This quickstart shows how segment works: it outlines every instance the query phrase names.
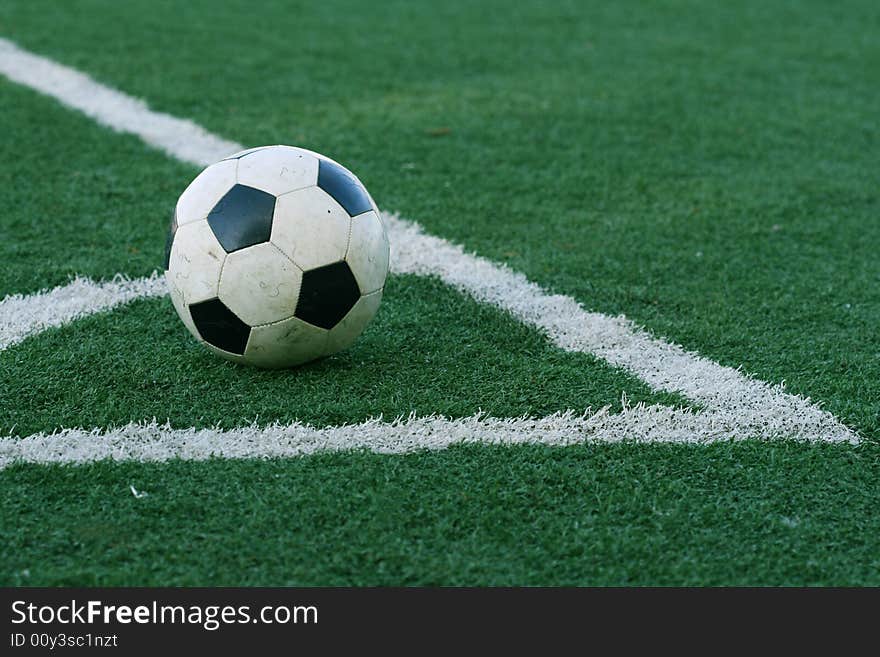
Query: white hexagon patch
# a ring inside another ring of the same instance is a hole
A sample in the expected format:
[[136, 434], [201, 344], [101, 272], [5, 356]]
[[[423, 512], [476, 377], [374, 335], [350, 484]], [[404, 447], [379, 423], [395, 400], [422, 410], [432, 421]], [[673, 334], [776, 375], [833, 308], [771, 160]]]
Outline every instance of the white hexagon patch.
[[273, 146], [257, 150], [238, 159], [238, 182], [267, 192], [277, 196], [299, 189], [315, 185], [317, 181], [319, 161], [312, 154], [297, 148], [285, 146]]
[[166, 277], [173, 295], [177, 294], [183, 304], [188, 305], [216, 297], [218, 293], [218, 285], [226, 254], [214, 235], [207, 221], [203, 220], [181, 226], [177, 229], [171, 249]]
[[244, 356], [247, 362], [261, 367], [274, 368], [290, 367], [301, 364], [322, 356], [328, 336], [327, 331], [313, 326], [295, 317], [279, 322], [252, 328]]
[[246, 323], [252, 326], [278, 321], [293, 315], [296, 309], [302, 278], [302, 271], [275, 246], [267, 242], [242, 249], [228, 255], [222, 273], [219, 288], [219, 297], [228, 308]]
[[346, 258], [363, 294], [369, 294], [383, 287], [389, 268], [389, 244], [383, 223], [375, 211], [370, 211], [353, 218], [350, 242]]
[[319, 187], [311, 187], [277, 197], [271, 237], [271, 241], [304, 270], [308, 270], [343, 260], [348, 249], [351, 220], [343, 208]]

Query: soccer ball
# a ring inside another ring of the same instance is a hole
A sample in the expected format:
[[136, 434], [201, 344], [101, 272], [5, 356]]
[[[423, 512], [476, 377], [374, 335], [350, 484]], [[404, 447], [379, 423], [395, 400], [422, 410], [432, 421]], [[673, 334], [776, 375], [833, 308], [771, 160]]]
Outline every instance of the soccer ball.
[[343, 350], [354, 342], [378, 311], [388, 270], [389, 244], [383, 222], [374, 201], [357, 177], [333, 160], [307, 150], [286, 146], [269, 146], [242, 151], [208, 167], [196, 177], [179, 198], [166, 245], [165, 275], [174, 307], [191, 334], [210, 349], [227, 359], [269, 368], [290, 367]]

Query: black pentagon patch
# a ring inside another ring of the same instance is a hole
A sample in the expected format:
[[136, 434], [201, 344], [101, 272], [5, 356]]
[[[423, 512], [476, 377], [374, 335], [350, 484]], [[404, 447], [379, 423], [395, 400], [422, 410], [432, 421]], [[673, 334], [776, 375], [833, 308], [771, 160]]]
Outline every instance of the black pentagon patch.
[[219, 299], [215, 298], [188, 306], [191, 316], [199, 334], [205, 342], [225, 351], [240, 355], [244, 353], [250, 332], [250, 327], [229, 310]]
[[265, 242], [270, 239], [275, 202], [275, 196], [252, 187], [236, 184], [218, 202], [208, 215], [207, 220], [214, 234], [227, 253]]
[[355, 216], [373, 209], [365, 189], [353, 175], [342, 167], [332, 162], [321, 159], [319, 163], [318, 186], [322, 189], [342, 206], [350, 216]]
[[165, 271], [169, 270], [170, 260], [170, 255], [173, 243], [177, 228], [177, 215], [175, 210], [166, 238], [164, 266]]
[[324, 329], [331, 329], [347, 314], [359, 299], [360, 293], [357, 282], [346, 262], [338, 262], [304, 272], [295, 316], [309, 323]]

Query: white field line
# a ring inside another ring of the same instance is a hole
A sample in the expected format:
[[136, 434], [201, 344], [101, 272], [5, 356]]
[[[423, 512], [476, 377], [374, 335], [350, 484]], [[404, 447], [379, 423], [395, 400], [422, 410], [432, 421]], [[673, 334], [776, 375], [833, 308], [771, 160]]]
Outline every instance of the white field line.
[[[554, 343], [566, 350], [591, 354], [626, 370], [646, 382], [653, 390], [675, 392], [704, 406], [699, 426], [684, 422], [696, 443], [715, 434], [708, 427], [724, 427], [722, 433], [728, 436], [857, 442], [859, 437], [830, 414], [803, 397], [786, 393], [780, 385], [772, 386], [652, 336], [624, 318], [588, 312], [574, 298], [549, 293], [507, 267], [466, 252], [459, 246], [425, 233], [418, 225], [385, 213], [392, 249], [392, 269], [396, 272], [435, 276], [478, 300], [501, 308], [520, 320], [545, 332]], [[119, 131], [131, 133], [185, 162], [206, 165], [244, 147], [211, 135], [192, 122], [152, 112], [146, 104], [100, 84], [81, 73], [22, 50], [7, 40], [0, 39], [0, 71], [11, 79], [54, 98]], [[108, 290], [109, 297], [94, 305], [85, 297], [75, 313], [53, 322], [53, 294], [64, 296], [66, 286], [28, 297], [9, 297], [0, 304], [10, 303], [20, 316], [11, 320], [0, 349], [49, 326], [56, 326], [75, 317], [106, 309], [133, 299], [129, 292]], [[130, 282], [154, 293], [161, 284], [153, 278]], [[75, 283], [104, 289], [106, 285], [79, 281]], [[673, 414], [673, 422], [685, 417]]]
[[594, 414], [578, 415], [570, 411], [539, 418], [513, 418], [501, 419], [478, 415], [453, 420], [441, 417], [412, 417], [389, 422], [376, 419], [353, 425], [319, 428], [300, 423], [263, 427], [253, 426], [229, 430], [211, 429], [177, 429], [155, 423], [132, 423], [117, 429], [103, 430], [66, 429], [52, 434], [35, 434], [27, 438], [0, 438], [0, 469], [18, 462], [80, 464], [102, 460], [131, 461], [205, 460], [212, 458], [277, 458], [303, 456], [319, 452], [366, 450], [383, 454], [403, 454], [423, 449], [440, 450], [459, 444], [476, 443], [502, 445], [535, 444], [562, 446], [590, 443], [640, 442], [653, 443], [707, 443], [743, 439], [737, 427], [729, 425], [718, 413], [701, 413], [658, 405], [649, 406], [637, 405], [612, 415], [605, 408]]
[[[788, 437], [807, 440], [856, 441], [858, 437], [829, 414], [803, 398], [785, 392], [781, 386], [771, 386], [649, 335], [623, 317], [611, 317], [586, 311], [571, 297], [549, 294], [521, 274], [480, 257], [465, 253], [461, 247], [424, 233], [417, 225], [386, 214], [392, 245], [392, 265], [395, 272], [433, 275], [481, 301], [505, 310], [523, 322], [544, 331], [552, 341], [564, 350], [592, 354], [635, 375], [655, 390], [675, 392], [703, 405], [715, 424], [732, 433], [764, 439]], [[117, 279], [107, 283], [95, 283], [85, 279], [30, 296], [13, 295], [0, 302], [0, 351], [44, 329], [141, 298], [166, 294], [163, 278], [155, 276], [133, 280]]]
[[19, 48], [11, 41], [0, 37], [0, 72], [11, 80], [59, 100], [63, 104], [79, 110], [99, 123], [117, 131], [136, 135], [148, 144], [180, 160], [205, 166], [241, 149], [237, 144], [217, 137], [191, 121], [150, 110], [144, 102], [96, 82], [85, 74]]
[[591, 354], [638, 377], [654, 390], [676, 393], [700, 404], [708, 410], [739, 418], [738, 427], [744, 434], [757, 437], [784, 436], [837, 440], [857, 440], [857, 436], [830, 414], [803, 397], [785, 392], [782, 385], [770, 385], [649, 334], [624, 317], [613, 317], [585, 310], [576, 300], [568, 296], [549, 293], [520, 273], [481, 257], [466, 253], [461, 246], [424, 233], [419, 225], [385, 213], [392, 249], [392, 267], [395, 272], [435, 276], [480, 301], [503, 309], [524, 323], [542, 330], [558, 346], [565, 350]]
[[0, 302], [0, 352], [30, 336], [88, 315], [107, 310], [141, 298], [167, 295], [167, 288], [164, 277], [155, 274], [149, 277], [132, 280], [119, 276], [108, 282], [96, 283], [86, 278], [77, 278], [67, 285], [30, 295], [9, 295]]

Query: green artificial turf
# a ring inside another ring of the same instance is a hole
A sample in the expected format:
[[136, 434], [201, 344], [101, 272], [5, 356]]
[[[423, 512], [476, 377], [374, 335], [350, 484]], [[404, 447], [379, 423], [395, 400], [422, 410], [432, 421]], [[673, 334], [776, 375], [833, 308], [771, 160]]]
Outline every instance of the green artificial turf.
[[870, 0], [823, 2], [751, 1], [722, 6], [693, 1], [624, 3], [543, 2], [417, 3], [402, 0], [370, 5], [344, 0], [318, 3], [252, 2], [116, 2], [101, 0], [58, 5], [50, 0], [7, 1], [0, 8], [1, 31], [28, 47], [80, 68], [164, 111], [194, 119], [220, 135], [250, 145], [283, 142], [314, 148], [350, 165], [365, 181], [382, 208], [402, 211], [444, 237], [453, 238], [603, 312], [622, 313], [709, 357], [817, 399], [867, 436], [879, 435], [880, 408], [868, 382], [880, 380], [880, 274], [877, 178], [880, 156], [876, 90], [880, 85], [880, 5]]
[[389, 280], [385, 300], [376, 319], [351, 350], [294, 370], [267, 371], [230, 363], [213, 355], [189, 336], [167, 298], [141, 301], [107, 315], [94, 316], [28, 340], [0, 356], [0, 431], [21, 436], [61, 427], [113, 426], [155, 418], [177, 427], [236, 426], [300, 420], [321, 426], [356, 422], [381, 415], [388, 419], [411, 414], [462, 417], [482, 411], [497, 417], [542, 416], [565, 409], [620, 409], [623, 393], [632, 402], [685, 404], [684, 400], [670, 394], [652, 394], [644, 384], [587, 355], [566, 353], [550, 345], [543, 336], [497, 311], [464, 298], [436, 281], [403, 275]]
[[[284, 461], [173, 462], [165, 464], [99, 464], [76, 468], [16, 466], [4, 473], [0, 496], [5, 518], [0, 527], [0, 579], [7, 584], [46, 585], [428, 585], [704, 585], [708, 584], [823, 585], [879, 585], [880, 577], [880, 517], [876, 512], [880, 457], [876, 446], [856, 448], [831, 445], [767, 444], [753, 442], [707, 446], [585, 446], [565, 448], [473, 446], [395, 457], [363, 453], [328, 454]], [[134, 498], [130, 486], [147, 496]]]
[[140, 277], [162, 268], [164, 240], [178, 195], [195, 175], [194, 169], [148, 148], [136, 137], [114, 134], [85, 117], [0, 77], [0, 99], [4, 128], [0, 146], [0, 198], [3, 210], [2, 222], [5, 238], [0, 241], [0, 297], [14, 293], [29, 293], [67, 283], [75, 274], [106, 280], [119, 273]]
[[[562, 449], [470, 447], [401, 457], [338, 453], [285, 462], [130, 464], [68, 468], [17, 466], [0, 473], [1, 580], [8, 583], [282, 584], [407, 583], [877, 584], [877, 440], [880, 436], [880, 223], [877, 93], [880, 83], [880, 5], [869, 0], [735, 3], [443, 3], [153, 2], [11, 0], [0, 5], [0, 34], [244, 145], [292, 143], [327, 153], [357, 171], [379, 203], [598, 311], [628, 316], [660, 336], [816, 400], [859, 432], [867, 443], [858, 447], [726, 442], [709, 447], [624, 445]], [[394, 276], [376, 321], [353, 350], [293, 373], [264, 373], [219, 362], [189, 341], [166, 300], [145, 301], [42, 334], [0, 354], [0, 429], [18, 436], [62, 426], [106, 426], [155, 417], [183, 427], [299, 419], [322, 424], [409, 413], [533, 415], [632, 400], [681, 404], [588, 357], [551, 349], [538, 334], [427, 279]], [[145, 275], [159, 264], [168, 215], [195, 170], [0, 79], [1, 153], [0, 296], [64, 283], [71, 276]], [[133, 499], [127, 485], [151, 492]]]

